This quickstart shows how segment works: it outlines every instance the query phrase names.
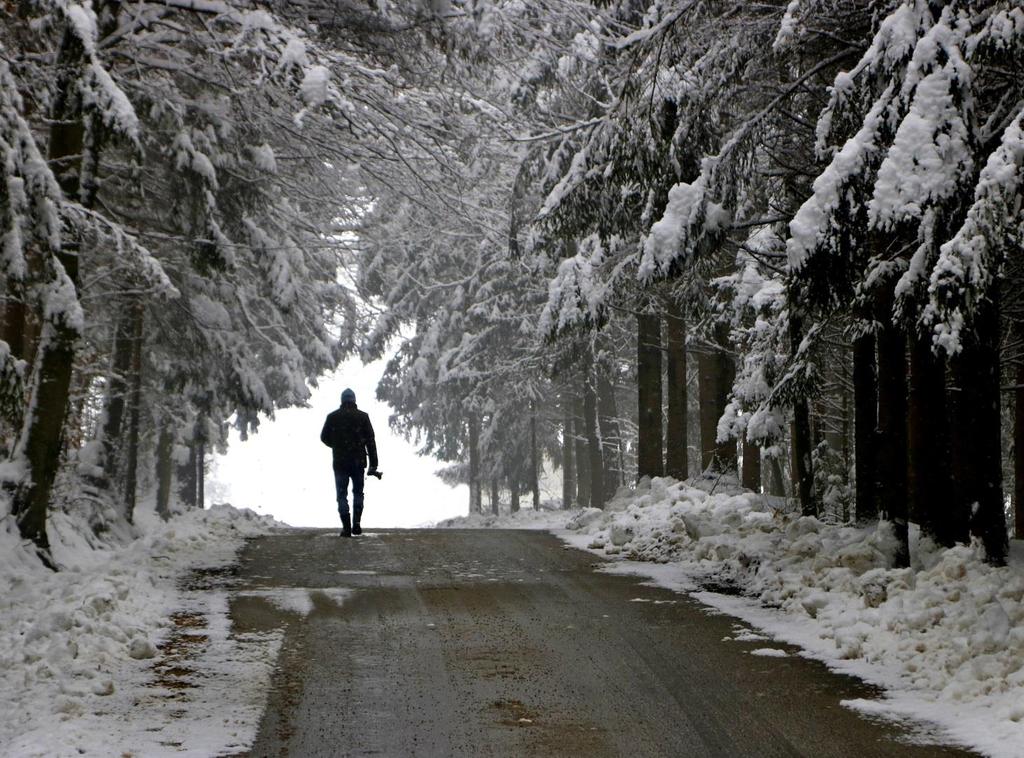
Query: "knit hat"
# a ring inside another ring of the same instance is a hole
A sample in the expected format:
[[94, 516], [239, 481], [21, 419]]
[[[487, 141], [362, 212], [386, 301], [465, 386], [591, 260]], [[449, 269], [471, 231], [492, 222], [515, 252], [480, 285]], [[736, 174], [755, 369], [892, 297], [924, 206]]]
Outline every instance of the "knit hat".
[[346, 388], [341, 395], [341, 400], [342, 404], [349, 403], [355, 404], [356, 399], [354, 391], [350, 388]]

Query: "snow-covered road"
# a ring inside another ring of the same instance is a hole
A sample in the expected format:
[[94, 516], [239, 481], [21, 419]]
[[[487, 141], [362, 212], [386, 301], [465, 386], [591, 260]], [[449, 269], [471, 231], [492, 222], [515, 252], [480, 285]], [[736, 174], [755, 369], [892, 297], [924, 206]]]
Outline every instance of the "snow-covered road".
[[425, 530], [372, 532], [357, 540], [343, 540], [326, 531], [299, 530], [252, 540], [243, 552], [230, 614], [235, 634], [284, 633], [267, 707], [252, 750], [255, 755], [339, 756], [346, 755], [485, 755], [888, 756], [962, 755], [954, 748], [910, 744], [911, 727], [870, 721], [839, 703], [876, 698], [878, 692], [850, 677], [837, 674], [684, 595], [643, 584], [635, 577], [595, 571], [596, 556], [569, 548], [550, 533], [494, 530]]

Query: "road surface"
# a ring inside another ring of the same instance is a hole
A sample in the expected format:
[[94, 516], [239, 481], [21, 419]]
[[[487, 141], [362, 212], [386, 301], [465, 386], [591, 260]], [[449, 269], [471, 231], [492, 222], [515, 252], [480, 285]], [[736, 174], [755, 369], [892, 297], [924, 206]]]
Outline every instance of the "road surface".
[[[600, 558], [568, 547], [552, 535], [536, 531], [384, 530], [346, 541], [326, 531], [298, 530], [251, 541], [240, 558], [240, 584], [230, 607], [236, 631], [284, 628], [284, 642], [252, 756], [535, 756], [838, 757], [967, 755], [954, 748], [908, 743], [906, 728], [867, 720], [839, 704], [842, 699], [878, 696], [871, 688], [798, 656], [775, 658], [749, 654], [767, 645], [795, 652], [781, 643], [723, 641], [736, 634], [737, 619], [716, 614], [685, 596], [643, 585], [639, 579], [596, 572]], [[308, 599], [306, 609], [286, 610], [268, 599], [276, 593]]]

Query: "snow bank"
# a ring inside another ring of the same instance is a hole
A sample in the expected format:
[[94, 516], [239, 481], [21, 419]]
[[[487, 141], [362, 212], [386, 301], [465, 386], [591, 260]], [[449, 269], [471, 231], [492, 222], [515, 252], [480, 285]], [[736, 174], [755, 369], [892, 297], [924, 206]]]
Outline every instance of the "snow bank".
[[[191, 571], [205, 569], [207, 573], [232, 563], [246, 537], [265, 533], [277, 524], [270, 519], [226, 505], [188, 512], [164, 523], [148, 512], [139, 512], [138, 536], [122, 546], [94, 549], [58, 514], [51, 531], [55, 559], [63, 570], [54, 574], [32, 559], [9, 522], [0, 535], [0, 698], [7, 706], [0, 715], [0, 755], [15, 756], [214, 754], [246, 747], [259, 717], [264, 689], [279, 639], [232, 636], [227, 615], [227, 594], [207, 585], [192, 591], [180, 585]], [[202, 687], [194, 687], [196, 678], [206, 678]]]
[[[572, 545], [622, 561], [607, 567], [616, 573], [638, 574], [675, 591], [688, 591], [699, 600], [738, 617], [781, 640], [802, 647], [804, 654], [887, 689], [885, 700], [846, 704], [877, 716], [908, 717], [938, 725], [944, 736], [993, 756], [1020, 756], [1024, 738], [1024, 555], [1017, 544], [1009, 567], [995, 568], [983, 563], [981, 549], [963, 546], [945, 550], [920, 537], [911, 545], [915, 564], [909, 569], [890, 569], [895, 543], [888, 523], [865, 529], [829, 523], [785, 512], [782, 502], [719, 483], [711, 495], [712, 481], [695, 486], [658, 477], [635, 492], [620, 492], [605, 509], [552, 513], [525, 511], [495, 520], [492, 526], [541, 528], [561, 515], [568, 524], [558, 533]], [[489, 517], [473, 517], [482, 527]]]
[[436, 524], [436, 528], [479, 529], [483, 528], [512, 529], [557, 530], [564, 527], [571, 512], [563, 510], [551, 509], [546, 509], [542, 507], [540, 511], [530, 508], [521, 510], [513, 514], [507, 512], [496, 516], [491, 513], [476, 514], [444, 520]]

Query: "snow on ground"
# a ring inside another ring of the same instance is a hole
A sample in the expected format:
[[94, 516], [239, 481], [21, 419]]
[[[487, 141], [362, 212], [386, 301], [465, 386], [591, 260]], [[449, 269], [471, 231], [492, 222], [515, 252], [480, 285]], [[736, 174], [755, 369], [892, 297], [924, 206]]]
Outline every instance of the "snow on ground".
[[82, 527], [57, 513], [49, 530], [60, 572], [50, 572], [31, 558], [9, 523], [0, 533], [0, 700], [6, 704], [0, 715], [0, 754], [6, 757], [104, 755], [214, 755], [246, 749], [254, 736], [281, 634], [233, 634], [229, 625], [227, 592], [222, 570], [233, 562], [246, 537], [268, 532], [277, 525], [271, 519], [224, 505], [209, 509], [188, 511], [165, 523], [143, 509], [137, 515], [134, 538], [116, 547], [85, 544]]
[[[449, 525], [548, 528], [560, 517], [567, 528], [555, 531], [573, 546], [618, 559], [603, 570], [643, 576], [654, 584], [688, 594], [719, 611], [733, 615], [777, 640], [799, 646], [805, 656], [820, 660], [835, 670], [854, 675], [887, 690], [884, 700], [850, 701], [845, 704], [876, 717], [916, 720], [935, 725], [933, 732], [997, 758], [1024, 756], [1024, 549], [1014, 543], [1009, 567], [988, 567], [977, 546], [940, 549], [914, 533], [911, 569], [890, 569], [895, 541], [887, 523], [864, 529], [786, 513], [783, 503], [721, 483], [698, 482], [696, 487], [669, 479], [656, 479], [636, 492], [621, 491], [605, 510], [546, 512], [521, 511], [514, 517], [476, 517]], [[777, 656], [785, 652], [761, 647], [753, 655]]]

